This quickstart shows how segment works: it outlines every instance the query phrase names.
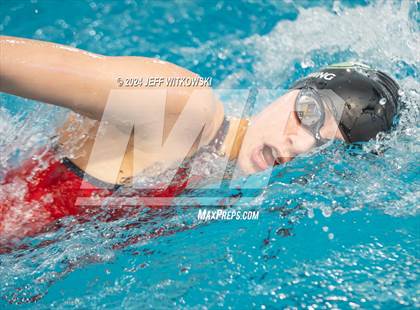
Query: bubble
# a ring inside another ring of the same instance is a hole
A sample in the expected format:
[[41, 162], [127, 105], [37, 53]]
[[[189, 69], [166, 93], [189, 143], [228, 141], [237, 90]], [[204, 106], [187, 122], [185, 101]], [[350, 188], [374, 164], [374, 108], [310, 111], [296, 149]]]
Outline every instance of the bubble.
[[383, 106], [383, 104], [384, 106], [387, 102], [386, 98], [381, 98], [379, 102], [379, 104]]
[[329, 233], [328, 236], [329, 239], [332, 240], [334, 239], [334, 234], [333, 233]]
[[332, 212], [331, 208], [327, 207], [323, 207], [325, 208], [321, 208], [323, 209], [321, 210], [324, 217], [330, 217], [332, 213]]
[[218, 58], [222, 60], [226, 60], [227, 58], [226, 52], [222, 51], [223, 52], [220, 52], [217, 54]]

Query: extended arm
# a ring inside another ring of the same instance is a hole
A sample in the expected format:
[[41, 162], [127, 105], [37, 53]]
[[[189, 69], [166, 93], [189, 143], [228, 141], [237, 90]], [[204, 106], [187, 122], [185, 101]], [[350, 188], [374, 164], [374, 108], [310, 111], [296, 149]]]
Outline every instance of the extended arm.
[[[119, 87], [117, 78], [140, 77], [198, 77], [194, 73], [173, 64], [159, 60], [140, 57], [109, 57], [91, 53], [74, 48], [53, 43], [5, 36], [0, 36], [0, 91], [68, 108], [78, 113], [94, 119], [100, 119], [104, 110], [110, 91]], [[168, 90], [166, 104], [166, 112], [173, 115], [180, 113], [190, 97], [194, 87], [177, 87]], [[216, 119], [219, 124], [221, 119], [214, 116], [223, 110], [220, 103], [212, 96], [206, 95], [204, 99], [193, 103], [197, 108], [197, 112]], [[215, 130], [217, 126], [210, 126], [207, 130], [210, 137]], [[145, 108], [141, 104], [150, 104], [145, 99], [145, 103], [139, 102], [139, 109]], [[118, 111], [123, 116], [125, 111]]]
[[0, 41], [0, 91], [68, 108], [96, 119], [100, 118], [109, 91], [112, 86], [109, 75], [104, 74], [109, 61], [107, 57], [93, 54], [73, 48], [51, 43], [26, 39], [1, 36]]

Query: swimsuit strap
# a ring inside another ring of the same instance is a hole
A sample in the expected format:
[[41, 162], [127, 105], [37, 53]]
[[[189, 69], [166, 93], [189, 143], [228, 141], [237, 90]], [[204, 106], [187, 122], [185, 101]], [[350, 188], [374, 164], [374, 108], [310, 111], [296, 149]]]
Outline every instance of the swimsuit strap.
[[123, 186], [122, 184], [114, 184], [103, 181], [87, 173], [87, 172], [83, 170], [75, 164], [69, 159], [69, 158], [65, 157], [61, 160], [66, 167], [76, 175], [82, 179], [84, 179], [90, 183], [91, 184], [99, 188], [106, 188], [112, 190], [110, 191], [115, 191], [119, 189], [119, 188]]
[[226, 137], [230, 123], [226, 116], [224, 116], [223, 121], [215, 136], [209, 145], [214, 145], [215, 148], [217, 153], [221, 153], [221, 148]]

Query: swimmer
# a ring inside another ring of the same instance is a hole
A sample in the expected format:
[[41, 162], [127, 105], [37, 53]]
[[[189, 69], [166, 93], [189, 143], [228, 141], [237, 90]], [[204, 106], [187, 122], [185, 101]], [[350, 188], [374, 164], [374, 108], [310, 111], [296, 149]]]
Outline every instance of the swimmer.
[[[111, 140], [107, 144], [95, 145], [95, 137], [106, 109], [111, 91], [122, 88], [118, 81], [133, 77], [186, 78], [199, 77], [186, 69], [165, 61], [141, 57], [112, 57], [95, 54], [59, 44], [13, 37], [0, 36], [0, 91], [6, 93], [66, 108], [78, 114], [87, 122], [97, 121], [90, 131], [89, 138], [74, 146], [72, 136], [84, 134], [75, 116], [70, 116], [61, 130], [57, 132], [59, 136], [57, 148], [73, 149], [72, 158], [55, 158], [53, 149], [41, 155], [49, 159], [49, 166], [36, 174], [29, 183], [24, 202], [32, 206], [32, 224], [26, 227], [25, 236], [41, 230], [46, 223], [51, 223], [65, 216], [86, 213], [86, 208], [79, 208], [75, 202], [78, 196], [97, 194], [104, 197], [111, 195], [114, 189], [100, 190], [102, 184], [111, 184], [115, 189], [157, 162], [172, 162], [180, 159], [189, 134], [188, 128], [201, 128], [200, 137], [188, 151], [187, 158], [194, 156], [204, 146], [213, 145], [220, 156], [224, 156], [236, 161], [243, 172], [249, 174], [259, 172], [277, 164], [283, 164], [335, 138], [350, 143], [366, 141], [376, 137], [379, 132], [390, 130], [398, 108], [398, 85], [389, 75], [361, 64], [347, 63], [329, 66], [296, 82], [287, 93], [278, 98], [258, 114], [249, 119], [229, 118], [225, 115], [222, 103], [216, 97], [208, 85], [191, 87], [183, 86], [165, 89], [165, 103], [163, 136], [167, 138], [188, 104], [189, 112], [184, 119], [185, 129], [171, 140], [170, 150], [158, 151], [148, 137], [156, 137], [155, 126], [144, 125], [136, 143], [131, 135], [123, 159], [114, 157], [113, 149], [127, 134], [121, 125], [139, 111], [153, 122], [155, 103], [152, 96], [146, 94], [130, 106], [121, 101], [114, 107], [113, 114], [115, 121]], [[0, 233], [13, 235], [10, 225], [3, 224], [18, 212], [11, 212], [16, 206], [16, 197], [0, 203]], [[13, 183], [16, 178], [25, 180], [34, 168], [35, 163], [30, 160], [7, 174], [5, 180], [0, 181], [2, 185]], [[174, 187], [158, 193], [162, 196], [176, 196], [186, 185], [185, 181]], [[80, 189], [83, 176], [93, 185], [82, 194]], [[94, 146], [99, 155], [93, 164], [90, 157]], [[120, 166], [117, 176], [107, 167]], [[48, 193], [48, 200], [32, 205]], [[198, 89], [202, 91], [197, 96], [193, 91]], [[137, 147], [142, 147], [137, 153], [133, 150]]]

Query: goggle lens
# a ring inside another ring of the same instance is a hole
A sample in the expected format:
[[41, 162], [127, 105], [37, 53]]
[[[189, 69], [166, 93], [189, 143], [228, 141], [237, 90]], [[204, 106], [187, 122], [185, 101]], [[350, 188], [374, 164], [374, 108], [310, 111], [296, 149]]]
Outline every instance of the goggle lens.
[[316, 99], [312, 96], [308, 94], [302, 94], [299, 99], [296, 103], [296, 110], [298, 117], [300, 121], [303, 125], [308, 127], [312, 127], [319, 122], [322, 118], [322, 112], [320, 108], [319, 104]]
[[302, 89], [296, 99], [295, 106], [296, 115], [303, 126], [309, 130], [313, 135], [316, 141], [316, 145], [322, 145], [325, 141], [321, 137], [319, 131], [323, 124], [324, 124], [325, 116], [324, 106], [323, 105], [322, 100], [316, 92], [316, 91], [310, 88]]

